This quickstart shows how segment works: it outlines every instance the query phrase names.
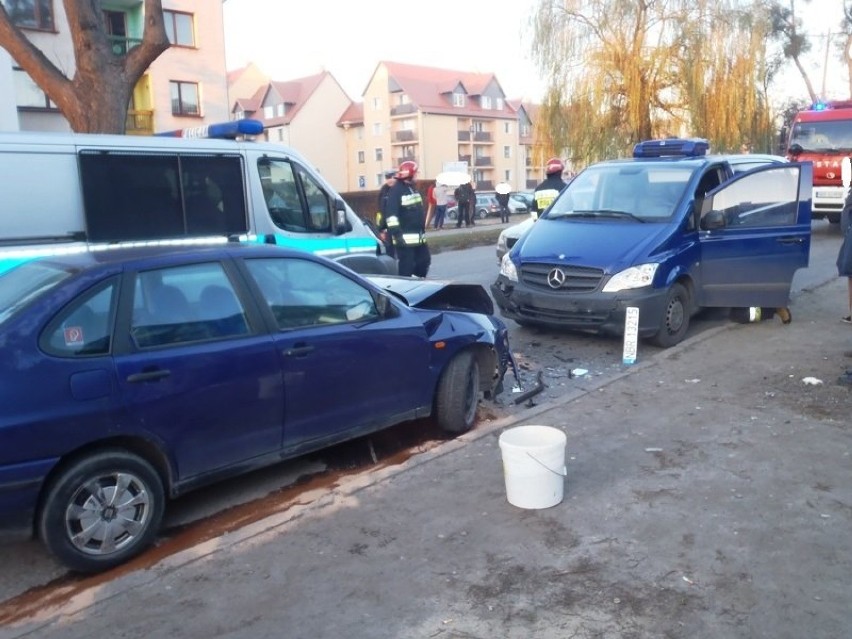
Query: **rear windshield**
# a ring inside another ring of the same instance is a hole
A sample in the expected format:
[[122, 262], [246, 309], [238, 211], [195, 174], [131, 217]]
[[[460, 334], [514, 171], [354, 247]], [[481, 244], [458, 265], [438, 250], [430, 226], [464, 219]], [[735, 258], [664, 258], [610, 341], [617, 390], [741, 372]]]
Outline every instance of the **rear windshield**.
[[606, 164], [590, 167], [578, 175], [563, 191], [546, 216], [550, 218], [574, 217], [589, 219], [618, 219], [626, 221], [661, 222], [669, 220], [674, 214], [685, 192], [695, 168], [667, 163], [642, 163]]
[[31, 261], [22, 263], [0, 272], [0, 326], [7, 321], [28, 304], [57, 286], [72, 275], [71, 271], [47, 263]]

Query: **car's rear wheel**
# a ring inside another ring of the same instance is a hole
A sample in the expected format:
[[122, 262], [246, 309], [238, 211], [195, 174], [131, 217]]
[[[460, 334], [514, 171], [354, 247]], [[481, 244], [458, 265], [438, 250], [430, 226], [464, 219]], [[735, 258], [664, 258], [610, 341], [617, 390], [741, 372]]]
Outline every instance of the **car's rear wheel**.
[[76, 461], [61, 472], [52, 482], [46, 494], [38, 526], [40, 536], [50, 551], [63, 563], [73, 570], [84, 572], [97, 572], [116, 566], [140, 552], [151, 543], [160, 526], [165, 506], [165, 494], [161, 478], [150, 464], [138, 456], [119, 450], [105, 450]]
[[436, 419], [439, 426], [445, 431], [451, 433], [461, 433], [466, 432], [472, 428], [475, 421], [480, 385], [480, 371], [474, 355], [471, 351], [463, 351], [455, 356], [448, 364], [439, 381], [436, 398]]
[[667, 290], [663, 314], [658, 332], [650, 339], [652, 343], [664, 348], [671, 347], [682, 341], [687, 331], [690, 318], [690, 302], [688, 290], [680, 283], [675, 283]]
[[477, 215], [479, 219], [486, 219], [488, 215], [488, 211], [485, 209], [480, 209], [477, 211]]

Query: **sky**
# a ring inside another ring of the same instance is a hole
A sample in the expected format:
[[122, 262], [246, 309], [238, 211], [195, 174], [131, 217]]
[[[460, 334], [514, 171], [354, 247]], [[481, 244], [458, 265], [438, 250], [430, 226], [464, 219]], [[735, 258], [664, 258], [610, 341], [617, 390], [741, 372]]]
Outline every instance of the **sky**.
[[[383, 60], [470, 72], [494, 73], [508, 99], [540, 100], [545, 84], [530, 57], [531, 30], [529, 19], [539, 0], [430, 0], [418, 3], [380, 2], [376, 0], [226, 0], [224, 4], [226, 63], [229, 71], [253, 62], [273, 80], [284, 81], [312, 75], [324, 70], [331, 72], [352, 100], [359, 101], [378, 63]], [[803, 63], [817, 92], [822, 91], [826, 35], [841, 20], [843, 0], [797, 1], [806, 31], [812, 35], [813, 52]], [[849, 98], [845, 68], [838, 68], [833, 48], [829, 54], [829, 73], [825, 74], [826, 98]], [[794, 97], [807, 98], [806, 87], [791, 63], [777, 84], [777, 92]]]
[[381, 2], [374, 0], [227, 0], [224, 4], [226, 63], [229, 71], [253, 62], [273, 80], [285, 81], [314, 74], [324, 70], [331, 72], [351, 98], [358, 102], [380, 60], [471, 72], [494, 73], [508, 98], [539, 99], [544, 86], [529, 56], [531, 34], [522, 35], [536, 0], [428, 0], [424, 2]]

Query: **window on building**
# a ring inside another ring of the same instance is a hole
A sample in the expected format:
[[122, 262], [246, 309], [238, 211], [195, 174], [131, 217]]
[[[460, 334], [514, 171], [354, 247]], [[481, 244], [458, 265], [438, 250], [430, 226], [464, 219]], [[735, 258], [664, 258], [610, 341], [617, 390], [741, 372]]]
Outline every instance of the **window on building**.
[[383, 159], [383, 150], [380, 146], [374, 149], [375, 155], [374, 159], [377, 161], [381, 162]]
[[528, 125], [523, 125], [521, 126], [521, 130], [520, 132], [521, 136], [528, 137], [530, 134], [530, 126]]
[[453, 99], [453, 106], [458, 107], [465, 107], [465, 94], [458, 92], [452, 93]]
[[173, 115], [189, 115], [196, 116], [200, 115], [199, 87], [198, 83], [190, 82], [170, 81], [170, 91]]
[[512, 178], [512, 174], [511, 170], [505, 170], [504, 173], [504, 181], [510, 183], [511, 183]]
[[382, 132], [382, 128], [381, 123], [378, 123], [378, 122], [373, 124], [372, 128], [374, 137], [375, 136], [380, 136]]
[[503, 157], [508, 159], [512, 157], [511, 152], [511, 146], [507, 145], [503, 147]]
[[495, 101], [495, 109], [498, 110], [502, 111], [504, 108], [504, 100], [501, 98], [496, 98]]
[[410, 99], [408, 95], [404, 93], [398, 95], [398, 104], [401, 105], [405, 105], [410, 103]]
[[3, 4], [13, 24], [23, 28], [45, 30], [51, 31], [55, 29], [52, 0], [3, 0]]
[[193, 14], [164, 10], [163, 14], [166, 32], [170, 43], [174, 46], [195, 47], [194, 28], [194, 18]]
[[285, 115], [286, 111], [285, 105], [286, 104], [282, 103], [276, 106], [276, 114], [278, 117], [282, 117]]
[[413, 131], [415, 128], [416, 122], [414, 118], [407, 118], [401, 121], [401, 129], [407, 131]]
[[242, 110], [236, 110], [235, 113], [235, 119], [239, 120], [245, 118], [245, 112]]
[[504, 131], [507, 135], [512, 133], [512, 123], [510, 122], [504, 122]]
[[490, 96], [484, 95], [480, 97], [480, 105], [482, 109], [489, 110], [492, 108], [492, 101]]
[[377, 173], [375, 176], [375, 184], [377, 187], [381, 187], [381, 186], [385, 181], [384, 177], [382, 173]]
[[357, 160], [359, 164], [361, 164], [365, 163], [365, 152], [363, 151], [358, 151], [357, 156]]
[[266, 119], [271, 119], [274, 115], [274, 107], [272, 106], [265, 106], [263, 110], [265, 120]]
[[14, 68], [14, 74], [15, 96], [17, 106], [21, 107], [37, 109], [56, 109], [56, 105], [52, 103], [44, 92], [30, 77], [26, 72], [19, 68]]
[[363, 127], [359, 127], [357, 128], [356, 139], [359, 140], [363, 140], [364, 138], [364, 129]]
[[278, 140], [283, 142], [284, 138], [284, 131], [283, 127], [279, 127], [277, 130], [278, 134]]
[[380, 97], [373, 97], [372, 102], [373, 110], [381, 110], [382, 106], [382, 102]]

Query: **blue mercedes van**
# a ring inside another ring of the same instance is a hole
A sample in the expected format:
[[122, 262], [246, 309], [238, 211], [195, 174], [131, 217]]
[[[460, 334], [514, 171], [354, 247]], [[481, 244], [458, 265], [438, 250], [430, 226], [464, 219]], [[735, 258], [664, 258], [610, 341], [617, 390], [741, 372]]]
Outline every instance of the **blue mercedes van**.
[[623, 334], [627, 307], [639, 308], [639, 336], [666, 348], [683, 340], [692, 315], [702, 307], [787, 307], [794, 273], [808, 264], [810, 244], [812, 164], [789, 163], [779, 156], [741, 155], [707, 155], [709, 144], [703, 139], [667, 139], [646, 141], [635, 145], [633, 158], [597, 163], [580, 173], [502, 259], [500, 273], [490, 290], [503, 315], [523, 325], [551, 326], [602, 333]]

